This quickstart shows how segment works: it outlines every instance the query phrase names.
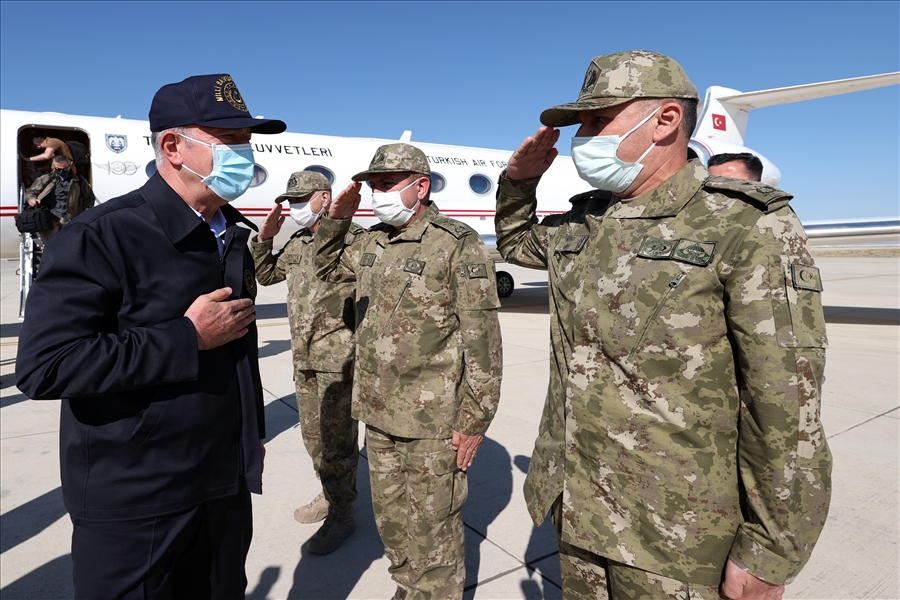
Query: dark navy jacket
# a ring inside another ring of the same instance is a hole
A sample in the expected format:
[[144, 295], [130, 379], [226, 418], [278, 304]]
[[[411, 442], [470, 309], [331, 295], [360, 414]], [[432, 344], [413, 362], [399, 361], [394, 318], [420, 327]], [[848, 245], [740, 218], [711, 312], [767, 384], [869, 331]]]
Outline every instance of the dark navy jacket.
[[32, 399], [61, 399], [60, 452], [62, 488], [66, 509], [77, 518], [100, 521], [127, 520], [169, 514], [211, 499], [238, 493], [241, 477], [252, 492], [261, 493], [260, 439], [264, 436], [264, 420], [255, 323], [243, 338], [212, 350], [198, 351], [195, 327], [183, 314], [198, 296], [229, 285], [235, 297], [256, 297], [255, 270], [246, 242], [251, 231], [237, 223], [250, 224], [231, 206], [221, 207], [227, 222], [224, 257], [219, 258], [216, 241], [207, 224], [156, 174], [141, 188], [94, 208], [67, 225], [47, 244], [40, 272], [26, 302], [26, 316], [19, 339], [16, 369], [18, 388]]

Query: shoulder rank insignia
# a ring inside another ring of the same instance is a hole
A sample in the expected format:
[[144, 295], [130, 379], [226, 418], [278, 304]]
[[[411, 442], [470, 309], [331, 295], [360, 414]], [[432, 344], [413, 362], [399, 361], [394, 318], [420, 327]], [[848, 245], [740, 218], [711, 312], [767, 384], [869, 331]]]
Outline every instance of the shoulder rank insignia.
[[373, 253], [364, 253], [360, 259], [360, 265], [363, 266], [370, 267], [374, 265], [377, 256]]
[[470, 233], [470, 229], [464, 225], [460, 224], [456, 224], [453, 228], [454, 233], [459, 237], [461, 237]]
[[813, 266], [800, 263], [794, 263], [790, 265], [794, 289], [803, 289], [823, 292], [823, 286], [818, 268]]
[[755, 204], [765, 212], [772, 212], [788, 204], [794, 196], [778, 189], [761, 183], [724, 177], [710, 176], [704, 183], [704, 187], [716, 190], [726, 190], [738, 192]]
[[404, 271], [416, 274], [421, 275], [424, 269], [425, 265], [425, 261], [422, 261], [410, 258], [406, 262], [404, 267]]
[[470, 279], [483, 278], [488, 278], [487, 272], [488, 272], [486, 265], [482, 263], [467, 263], [465, 267], [467, 277]]
[[458, 239], [473, 232], [471, 228], [464, 224], [454, 220], [441, 214], [438, 214], [431, 223], [448, 232], [456, 238]]

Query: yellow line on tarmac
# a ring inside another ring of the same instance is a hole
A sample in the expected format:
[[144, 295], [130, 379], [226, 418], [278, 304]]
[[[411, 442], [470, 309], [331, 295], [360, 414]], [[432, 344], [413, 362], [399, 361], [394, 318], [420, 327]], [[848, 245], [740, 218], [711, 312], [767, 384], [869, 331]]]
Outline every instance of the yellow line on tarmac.
[[842, 281], [861, 279], [879, 278], [886, 277], [896, 277], [899, 275], [896, 273], [892, 273], [890, 274], [884, 274], [864, 276], [859, 276], [822, 280], [827, 282]]

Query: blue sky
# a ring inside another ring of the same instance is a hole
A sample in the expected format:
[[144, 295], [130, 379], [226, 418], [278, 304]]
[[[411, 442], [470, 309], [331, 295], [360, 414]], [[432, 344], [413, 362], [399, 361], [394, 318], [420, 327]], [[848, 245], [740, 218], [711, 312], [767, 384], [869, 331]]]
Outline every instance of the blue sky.
[[[286, 120], [290, 131], [333, 135], [395, 138], [409, 128], [415, 140], [512, 150], [539, 126], [538, 116], [545, 107], [574, 100], [591, 57], [634, 48], [657, 50], [679, 60], [702, 94], [710, 84], [750, 91], [900, 70], [900, 2], [301, 2], [4, 2], [0, 2], [0, 104], [1, 108], [145, 119], [153, 93], [162, 85], [194, 74], [231, 72], [253, 114]], [[781, 187], [797, 196], [792, 205], [804, 221], [900, 215], [900, 85], [888, 88], [751, 111], [746, 144], [771, 159], [782, 171]], [[559, 147], [567, 155], [572, 128], [564, 131]]]

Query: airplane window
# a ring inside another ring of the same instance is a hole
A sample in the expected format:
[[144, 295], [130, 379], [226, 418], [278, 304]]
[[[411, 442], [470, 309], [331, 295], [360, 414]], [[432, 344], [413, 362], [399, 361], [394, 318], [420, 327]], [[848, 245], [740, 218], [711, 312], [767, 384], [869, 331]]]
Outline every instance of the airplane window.
[[432, 172], [430, 177], [431, 181], [431, 190], [434, 194], [440, 192], [446, 188], [446, 180], [440, 173]]
[[157, 171], [155, 160], [151, 160], [145, 167], [145, 172], [148, 178], [152, 177]]
[[325, 177], [330, 185], [333, 185], [335, 180], [335, 176], [333, 172], [329, 169], [325, 167], [317, 165], [306, 166], [304, 170], [311, 171], [319, 173]]
[[255, 163], [254, 168], [254, 175], [249, 187], [256, 187], [261, 185], [265, 183], [268, 178], [268, 174], [267, 170], [260, 165]]
[[469, 177], [469, 188], [475, 193], [481, 195], [488, 194], [491, 190], [493, 186], [493, 182], [486, 176], [479, 174], [475, 174]]

